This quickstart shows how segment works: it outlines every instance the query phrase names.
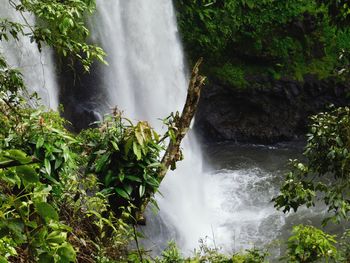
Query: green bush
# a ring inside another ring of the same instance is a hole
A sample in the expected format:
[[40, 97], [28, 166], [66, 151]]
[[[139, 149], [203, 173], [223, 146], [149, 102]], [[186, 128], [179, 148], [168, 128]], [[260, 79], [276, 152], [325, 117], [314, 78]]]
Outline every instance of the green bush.
[[[349, 6], [345, 1], [315, 0], [289, 0], [285, 1], [265, 0], [228, 0], [224, 1], [212, 0], [175, 0], [179, 25], [185, 48], [190, 58], [194, 61], [199, 57], [204, 57], [207, 64], [207, 72], [209, 79], [213, 77], [237, 85], [236, 78], [241, 79], [241, 73], [235, 74], [222, 74], [227, 64], [231, 64], [238, 68], [243, 66], [243, 76], [254, 74], [265, 74], [269, 72], [275, 72], [274, 76], [291, 78], [302, 80], [305, 74], [314, 74], [321, 78], [332, 76], [347, 77], [347, 66], [349, 61], [350, 33], [347, 26], [349, 22]], [[213, 68], [220, 68], [223, 70], [213, 70]]]
[[213, 74], [224, 84], [228, 84], [233, 87], [238, 88], [243, 88], [247, 85], [247, 81], [245, 79], [245, 73], [243, 68], [235, 66], [230, 63], [226, 63], [221, 67], [219, 67], [212, 69], [214, 72]]
[[316, 262], [321, 259], [327, 262], [332, 259], [335, 260], [337, 257], [337, 250], [335, 246], [336, 241], [334, 236], [329, 235], [318, 229], [312, 226], [307, 226], [299, 225], [293, 227], [292, 236], [288, 239], [287, 243], [288, 247], [287, 252], [287, 256], [282, 259], [286, 259], [289, 262], [294, 262], [303, 263]]
[[350, 107], [342, 107], [340, 108], [333, 108], [328, 112], [320, 113], [311, 118], [312, 122], [304, 154], [306, 158], [307, 162], [303, 163], [297, 160], [291, 162], [292, 168], [281, 188], [281, 193], [273, 199], [277, 208], [283, 208], [284, 213], [292, 210], [297, 211], [298, 207], [304, 205], [310, 207], [315, 205], [315, 200], [323, 200], [332, 216], [326, 219], [325, 223], [330, 219], [336, 222], [349, 219], [350, 205], [348, 189], [349, 185], [348, 175], [350, 171]]

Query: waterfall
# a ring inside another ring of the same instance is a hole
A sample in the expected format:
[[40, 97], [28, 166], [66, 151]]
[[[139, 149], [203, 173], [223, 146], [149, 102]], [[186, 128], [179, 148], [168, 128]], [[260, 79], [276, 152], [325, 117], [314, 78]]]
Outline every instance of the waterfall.
[[[23, 75], [24, 82], [30, 93], [36, 92], [42, 100], [43, 104], [52, 109], [58, 109], [58, 100], [56, 80], [54, 62], [53, 64], [52, 51], [49, 49], [44, 47], [40, 53], [36, 43], [31, 43], [29, 37], [25, 36], [19, 36], [19, 41], [10, 40], [9, 42], [1, 41], [0, 44], [0, 52], [6, 59], [10, 67], [19, 69]], [[8, 0], [0, 0], [0, 17], [3, 19], [7, 19], [14, 22], [25, 24], [24, 20], [18, 11], [11, 7]], [[24, 15], [28, 23], [31, 25], [35, 24], [35, 17], [26, 13]], [[29, 33], [26, 27], [24, 34]]]
[[[187, 71], [184, 61], [181, 43], [179, 39], [174, 9], [171, 0], [97, 0], [97, 13], [93, 30], [93, 39], [101, 44], [108, 55], [107, 59], [109, 66], [104, 70], [102, 78], [102, 86], [106, 89], [108, 96], [108, 103], [110, 107], [116, 105], [125, 112], [125, 115], [135, 120], [147, 120], [158, 130], [162, 127], [159, 118], [166, 118], [171, 112], [180, 111], [184, 105], [187, 92]], [[160, 209], [160, 216], [169, 230], [172, 225], [175, 229], [168, 238], [176, 238], [183, 249], [191, 249], [198, 246], [198, 239], [207, 235], [211, 236], [214, 217], [208, 210], [208, 202], [205, 191], [206, 174], [202, 172], [202, 161], [201, 152], [193, 134], [184, 143], [183, 149], [185, 160], [179, 163], [175, 173], [169, 172], [162, 184], [160, 190], [163, 196], [157, 198]], [[147, 226], [153, 229], [151, 234], [155, 239], [157, 225]]]
[[[260, 226], [272, 222], [279, 227], [282, 221], [269, 202], [271, 198], [271, 192], [262, 193], [261, 189], [268, 187], [271, 174], [255, 169], [213, 171], [203, 157], [194, 133], [190, 131], [183, 143], [184, 160], [179, 162], [176, 171], [168, 173], [160, 187], [162, 195], [156, 196], [160, 211], [158, 217], [148, 213], [147, 226], [143, 230], [148, 238], [145, 242], [150, 249], [158, 250], [165, 247], [167, 241], [174, 239], [184, 253], [188, 253], [199, 246], [199, 238], [207, 239], [207, 244], [225, 248], [227, 252], [234, 250], [251, 247], [252, 243], [261, 240], [268, 241], [273, 239], [277, 232], [261, 231]], [[104, 105], [100, 105], [100, 111], [116, 106], [134, 120], [148, 120], [158, 131], [162, 128], [160, 118], [165, 118], [172, 112], [181, 110], [185, 101], [187, 90], [187, 71], [179, 38], [174, 9], [171, 0], [97, 0], [97, 13], [92, 24], [92, 40], [102, 46], [107, 54], [108, 67], [103, 68], [100, 78], [101, 93], [107, 94]]]

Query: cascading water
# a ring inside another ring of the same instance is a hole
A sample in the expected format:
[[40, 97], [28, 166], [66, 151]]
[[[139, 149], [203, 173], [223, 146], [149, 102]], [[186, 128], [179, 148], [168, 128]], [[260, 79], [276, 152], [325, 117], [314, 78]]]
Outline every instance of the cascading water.
[[[108, 95], [106, 104], [110, 107], [117, 105], [119, 109], [124, 110], [127, 116], [138, 120], [142, 119], [150, 121], [155, 128], [160, 129], [160, 121], [156, 118], [164, 118], [172, 112], [182, 109], [185, 100], [187, 84], [186, 72], [181, 45], [178, 36], [175, 16], [171, 0], [97, 0], [97, 15], [92, 29], [94, 41], [101, 44], [108, 55], [107, 59], [109, 66], [103, 71], [102, 84]], [[245, 206], [243, 197], [250, 198], [248, 193], [244, 196], [229, 191], [230, 187], [238, 191], [243, 189], [250, 190], [244, 177], [249, 178], [253, 181], [261, 179], [253, 169], [248, 175], [245, 170], [234, 174], [226, 172], [211, 173], [203, 171], [203, 160], [200, 148], [193, 133], [184, 143], [184, 150], [185, 160], [179, 163], [176, 171], [167, 175], [161, 186], [162, 197], [157, 197], [160, 208], [160, 217], [149, 220], [145, 231], [151, 243], [163, 243], [161, 247], [165, 245], [167, 240], [175, 239], [184, 252], [197, 248], [199, 238], [209, 237], [215, 245], [225, 246], [228, 250], [250, 246], [248, 242], [257, 239], [244, 237], [251, 228], [257, 229], [262, 220], [271, 214], [271, 206], [259, 208], [252, 206]], [[235, 239], [236, 231], [241, 239]], [[228, 210], [227, 205], [232, 205]]]
[[[176, 24], [176, 19], [171, 1], [157, 0], [135, 0], [121, 1], [102, 0], [97, 2], [98, 15], [96, 19], [98, 26], [95, 30], [95, 38], [99, 39], [108, 56], [109, 67], [104, 71], [103, 84], [109, 95], [108, 105], [117, 105], [120, 109], [125, 110], [127, 116], [138, 120], [142, 119], [150, 121], [155, 128], [161, 128], [161, 122], [156, 118], [164, 118], [172, 112], [181, 110], [185, 101], [187, 85], [186, 70], [183, 60], [183, 55]], [[207, 212], [205, 196], [202, 183], [205, 176], [202, 172], [202, 165], [201, 154], [194, 137], [185, 142], [184, 150], [185, 160], [179, 166], [175, 174], [169, 174], [160, 189], [165, 198], [158, 197], [162, 217], [167, 218], [166, 224], [175, 226], [178, 235], [184, 248], [192, 248], [198, 246], [198, 238], [211, 233], [211, 214]]]
[[[282, 172], [278, 171], [290, 156], [284, 150], [254, 147], [243, 147], [219, 145], [209, 151], [211, 158], [204, 159], [194, 133], [190, 132], [183, 145], [185, 160], [179, 163], [175, 172], [169, 172], [161, 186], [162, 196], [156, 196], [160, 209], [159, 216], [149, 215], [147, 227], [143, 230], [148, 238], [146, 244], [155, 250], [165, 247], [168, 240], [175, 239], [185, 254], [198, 246], [198, 239], [208, 237], [208, 244], [223, 247], [228, 252], [261, 244], [265, 244], [283, 234], [283, 225], [292, 225], [301, 220], [293, 216], [286, 218], [274, 210], [270, 201], [272, 196], [276, 194], [276, 183]], [[158, 118], [164, 118], [172, 112], [181, 110], [185, 101], [187, 84], [186, 71], [173, 8], [171, 0], [97, 0], [98, 11], [95, 22], [92, 26], [93, 40], [100, 43], [107, 52], [109, 65], [95, 81], [92, 93], [87, 92], [88, 103], [80, 96], [71, 98], [73, 105], [83, 104], [89, 114], [95, 113], [91, 105], [99, 105], [99, 111], [104, 112], [116, 105], [134, 120], [149, 120], [158, 131], [162, 128]], [[24, 37], [17, 42], [0, 42], [0, 53], [4, 55], [11, 66], [20, 69], [28, 87], [37, 92], [47, 106], [54, 109], [58, 106], [56, 78], [50, 50], [46, 49], [40, 54], [37, 46]], [[24, 19], [9, 5], [8, 0], [1, 0], [0, 17], [20, 22]], [[31, 24], [35, 24], [35, 18], [26, 14], [26, 20]], [[317, 212], [310, 217], [317, 219]], [[97, 90], [100, 86], [105, 90]], [[98, 86], [97, 79], [101, 82]]]
[[[19, 69], [23, 75], [24, 81], [30, 92], [36, 92], [42, 100], [43, 104], [52, 109], [58, 109], [58, 100], [56, 80], [55, 71], [52, 56], [52, 52], [47, 48], [43, 48], [41, 53], [35, 43], [30, 43], [29, 37], [24, 36], [20, 36], [18, 41], [0, 42], [0, 52], [6, 59], [10, 67]], [[26, 22], [17, 10], [10, 5], [8, 0], [0, 0], [0, 17], [4, 19], [6, 18], [11, 21], [23, 24], [29, 23], [31, 25], [35, 25], [35, 17], [25, 13]], [[25, 33], [29, 30], [27, 27]]]

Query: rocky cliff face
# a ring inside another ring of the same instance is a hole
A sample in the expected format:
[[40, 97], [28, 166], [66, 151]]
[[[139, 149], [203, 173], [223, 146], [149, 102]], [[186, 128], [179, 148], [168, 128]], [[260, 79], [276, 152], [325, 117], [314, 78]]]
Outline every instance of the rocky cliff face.
[[350, 100], [348, 95], [350, 90], [350, 86], [343, 83], [338, 83], [334, 80], [330, 79], [321, 81], [311, 76], [306, 76], [303, 83], [290, 80], [275, 80], [268, 78], [257, 78], [249, 80], [255, 84], [247, 88], [241, 90], [211, 82], [204, 88], [196, 118], [196, 123], [195, 125], [197, 132], [205, 142], [222, 141], [232, 141], [268, 144], [295, 139], [299, 137], [304, 136], [307, 131], [309, 116], [324, 110], [331, 104], [341, 106], [349, 104]]

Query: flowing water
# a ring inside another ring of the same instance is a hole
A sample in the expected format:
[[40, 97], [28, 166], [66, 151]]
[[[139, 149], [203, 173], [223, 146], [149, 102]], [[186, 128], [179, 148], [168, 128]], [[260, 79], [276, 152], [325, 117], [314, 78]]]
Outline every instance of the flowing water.
[[[185, 101], [187, 86], [186, 68], [184, 62], [181, 44], [179, 40], [174, 10], [171, 0], [130, 0], [126, 1], [100, 0], [97, 3], [97, 16], [95, 20], [93, 39], [101, 44], [108, 54], [107, 60], [109, 64], [102, 75], [103, 87], [107, 89], [109, 106], [118, 105], [119, 109], [124, 110], [127, 116], [137, 120], [144, 119], [150, 121], [155, 128], [160, 129], [162, 124], [157, 118], [165, 118], [172, 112], [181, 110]], [[182, 248], [187, 249], [198, 246], [198, 239], [212, 233], [212, 228], [217, 226], [218, 216], [217, 211], [212, 211], [209, 202], [215, 194], [219, 200], [219, 193], [208, 193], [207, 189], [214, 185], [219, 192], [219, 180], [209, 181], [209, 174], [203, 173], [202, 159], [200, 150], [194, 134], [190, 134], [188, 139], [184, 143], [184, 149], [185, 161], [180, 163], [175, 173], [169, 173], [162, 184], [161, 191], [164, 197], [157, 197], [160, 208], [160, 218], [166, 222], [166, 230], [172, 238], [177, 238]], [[152, 230], [152, 235], [156, 236], [156, 221], [150, 220], [148, 228]]]
[[[279, 183], [286, 168], [285, 164], [289, 158], [294, 158], [300, 154], [302, 148], [293, 145], [269, 147], [222, 144], [201, 148], [194, 133], [190, 131], [183, 145], [185, 160], [179, 163], [175, 172], [169, 172], [161, 186], [161, 195], [156, 196], [161, 211], [156, 215], [149, 212], [147, 216], [148, 225], [142, 230], [148, 239], [144, 243], [156, 252], [165, 247], [168, 240], [175, 239], [183, 252], [188, 253], [198, 246], [198, 240], [203, 237], [209, 245], [221, 246], [225, 252], [229, 252], [268, 243], [277, 238], [286, 238], [292, 225], [298, 222], [310, 222], [319, 224], [319, 215], [322, 211], [293, 214], [287, 217], [274, 209], [270, 200], [277, 192]], [[171, 0], [97, 0], [97, 12], [92, 27], [92, 40], [102, 45], [108, 55], [107, 59], [109, 66], [103, 68], [100, 78], [101, 96], [107, 93], [99, 106], [99, 112], [104, 113], [116, 105], [134, 120], [148, 120], [157, 130], [162, 131], [161, 118], [165, 118], [172, 112], [181, 110], [185, 101], [187, 84], [187, 71], [179, 38], [173, 6]], [[50, 51], [46, 50], [40, 54], [35, 44], [31, 44], [28, 39], [23, 38], [16, 44], [1, 44], [0, 49], [13, 67], [18, 67], [22, 70], [26, 84], [39, 94], [47, 105], [54, 109], [58, 106], [55, 72]], [[21, 21], [21, 17], [10, 8], [6, 0], [1, 0], [0, 17], [7, 17], [16, 21]], [[34, 24], [34, 17], [26, 16], [29, 22]]]
[[[18, 41], [0, 42], [0, 54], [4, 55], [10, 67], [19, 69], [23, 75], [24, 81], [30, 92], [36, 92], [42, 100], [45, 105], [52, 109], [57, 109], [58, 105], [58, 100], [55, 70], [51, 50], [44, 48], [41, 53], [35, 43], [31, 43], [29, 37], [25, 36], [20, 36]], [[35, 18], [27, 13], [24, 13], [25, 21], [21, 15], [10, 5], [8, 0], [0, 0], [0, 17], [15, 22], [23, 24], [27, 23], [31, 25], [35, 25]], [[23, 33], [28, 33], [29, 28], [25, 28]]]
[[[195, 135], [191, 130], [183, 145], [185, 160], [179, 163], [175, 172], [169, 172], [162, 184], [160, 190], [162, 194], [156, 197], [161, 211], [156, 216], [149, 211], [147, 226], [142, 230], [147, 238], [144, 243], [151, 249], [157, 252], [166, 246], [167, 241], [174, 239], [185, 254], [198, 247], [200, 237], [211, 246], [222, 247], [224, 251], [231, 252], [268, 243], [277, 238], [287, 236], [290, 229], [291, 222], [295, 223], [300, 218], [307, 220], [301, 216], [293, 216], [285, 217], [281, 212], [277, 212], [270, 201], [277, 192], [279, 183], [285, 170], [285, 165], [290, 157], [294, 158], [301, 152], [301, 148], [295, 149], [291, 146], [279, 148], [257, 147], [240, 147], [229, 145], [220, 145], [206, 149], [206, 153], [204, 157]], [[125, 111], [125, 115], [135, 120], [148, 120], [156, 129], [161, 130], [159, 118], [164, 118], [173, 111], [181, 110], [185, 101], [187, 85], [187, 71], [179, 38], [173, 6], [171, 0], [97, 0], [97, 13], [93, 25], [93, 40], [101, 44], [108, 54], [107, 60], [110, 65], [103, 70], [101, 85], [107, 95], [106, 102], [107, 108], [116, 106]], [[320, 213], [309, 213], [309, 220], [315, 222], [312, 217]]]
[[[209, 165], [203, 165], [203, 157], [195, 136], [191, 131], [184, 145], [185, 160], [178, 164], [177, 170], [168, 174], [160, 189], [162, 196], [156, 197], [161, 210], [158, 216], [148, 214], [148, 225], [144, 231], [149, 239], [145, 242], [152, 243], [164, 248], [168, 239], [175, 239], [183, 251], [189, 251], [198, 246], [198, 239], [208, 237], [209, 244], [224, 245], [227, 250], [246, 247], [252, 242], [271, 240], [276, 234], [258, 235], [259, 226], [265, 223], [270, 226], [283, 224], [283, 217], [275, 212], [269, 201], [275, 191], [271, 186], [271, 173], [254, 166], [237, 170], [218, 169], [214, 171]], [[110, 107], [116, 105], [135, 120], [146, 119], [157, 129], [161, 129], [159, 118], [164, 118], [173, 111], [181, 110], [185, 100], [187, 84], [186, 72], [181, 45], [179, 40], [174, 11], [171, 0], [98, 0], [93, 32], [93, 40], [100, 43], [107, 53], [109, 66], [103, 71], [102, 84], [108, 95], [106, 104]], [[258, 189], [261, 196], [252, 196]]]

